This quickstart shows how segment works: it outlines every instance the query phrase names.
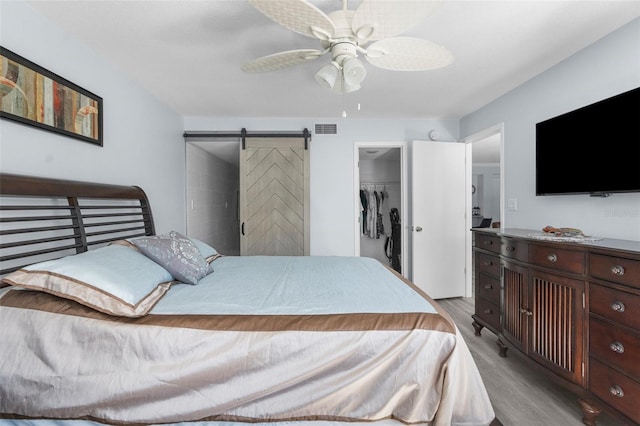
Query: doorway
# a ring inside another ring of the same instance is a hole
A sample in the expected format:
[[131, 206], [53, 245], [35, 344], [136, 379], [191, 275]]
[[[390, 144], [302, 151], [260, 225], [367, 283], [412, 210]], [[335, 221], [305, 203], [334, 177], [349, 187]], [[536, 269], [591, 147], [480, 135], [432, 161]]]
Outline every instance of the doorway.
[[240, 255], [239, 186], [239, 173], [240, 141], [236, 138], [225, 140], [214, 139], [210, 140], [187, 141], [185, 145], [186, 153], [186, 227], [187, 235], [199, 239], [215, 248], [219, 253], [227, 255]]
[[309, 251], [309, 153], [308, 146], [309, 134], [306, 128], [303, 132], [248, 132], [244, 129], [240, 132], [185, 132], [186, 150], [186, 181], [187, 231], [189, 235], [200, 239], [216, 248], [220, 254], [237, 255], [307, 255]]
[[405, 142], [355, 142], [354, 146], [355, 244], [355, 255], [377, 259], [382, 263], [391, 267], [408, 278], [407, 261], [407, 245], [406, 230], [407, 226], [406, 147]]
[[[500, 123], [483, 130], [463, 139], [467, 149], [467, 157], [473, 160], [467, 163], [467, 187], [470, 188], [467, 198], [468, 212], [468, 228], [475, 227], [481, 224], [484, 218], [489, 227], [505, 228], [506, 224], [505, 216], [504, 185], [504, 124]], [[466, 271], [472, 271], [473, 257], [471, 238], [468, 238], [466, 246]], [[467, 294], [473, 294], [473, 272], [467, 275]]]

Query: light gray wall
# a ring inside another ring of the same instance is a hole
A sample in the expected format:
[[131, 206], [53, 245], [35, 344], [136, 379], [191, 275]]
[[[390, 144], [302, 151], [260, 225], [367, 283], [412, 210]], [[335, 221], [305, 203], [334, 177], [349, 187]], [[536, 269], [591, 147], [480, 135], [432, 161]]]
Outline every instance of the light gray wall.
[[[636, 19], [622, 28], [598, 41], [488, 105], [461, 120], [461, 135], [465, 137], [499, 123], [504, 122], [504, 134], [505, 200], [517, 198], [518, 211], [506, 211], [503, 223], [512, 228], [540, 229], [547, 225], [580, 228], [589, 235], [640, 241], [640, 193], [614, 194], [608, 198], [595, 198], [583, 195], [535, 197], [535, 123], [640, 86], [640, 19]], [[615, 161], [614, 145], [607, 141], [607, 123], [593, 123], [593, 139], [584, 143], [602, 143], [603, 161]], [[599, 164], [585, 164], [585, 167], [597, 168]], [[572, 160], [558, 158], [560, 168], [563, 162]]]
[[104, 112], [104, 147], [99, 146], [6, 120], [0, 120], [0, 168], [2, 172], [138, 186], [145, 190], [150, 200], [158, 234], [174, 230], [185, 233], [185, 148], [182, 136], [183, 124], [181, 116], [163, 105], [78, 41], [71, 38], [41, 15], [35, 12], [24, 1], [3, 1], [0, 17], [0, 38], [2, 46], [63, 77], [103, 98]]
[[[430, 130], [437, 130], [443, 139], [458, 139], [458, 120], [375, 120], [331, 118], [307, 119], [185, 117], [185, 127], [186, 131], [240, 131], [243, 127], [250, 131], [300, 131], [306, 128], [313, 133], [315, 123], [337, 123], [337, 135], [312, 135], [310, 146], [310, 255], [355, 255], [356, 220], [359, 214], [356, 210], [356, 198], [354, 178], [354, 142], [393, 142], [426, 139]], [[336, 100], [336, 114], [340, 113], [340, 101]]]
[[187, 143], [186, 197], [187, 201], [187, 232], [189, 236], [199, 239], [215, 248], [219, 253], [227, 255], [240, 255], [240, 242], [237, 209], [239, 182], [239, 168], [218, 158], [195, 145]]

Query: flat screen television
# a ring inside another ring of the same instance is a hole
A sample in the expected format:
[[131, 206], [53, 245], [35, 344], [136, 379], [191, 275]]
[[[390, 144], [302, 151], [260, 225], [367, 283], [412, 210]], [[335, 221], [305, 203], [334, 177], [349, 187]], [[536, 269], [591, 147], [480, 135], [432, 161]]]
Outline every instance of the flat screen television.
[[606, 196], [612, 193], [631, 192], [640, 192], [640, 87], [555, 117], [536, 124], [536, 195], [587, 194], [595, 196]]

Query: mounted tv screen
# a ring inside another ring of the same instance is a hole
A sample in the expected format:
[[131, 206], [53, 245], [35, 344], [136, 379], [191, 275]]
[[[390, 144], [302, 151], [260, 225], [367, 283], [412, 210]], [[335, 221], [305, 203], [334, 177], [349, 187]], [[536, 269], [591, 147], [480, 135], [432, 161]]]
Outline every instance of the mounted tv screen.
[[536, 124], [536, 195], [585, 194], [606, 196], [611, 193], [630, 192], [640, 192], [640, 87]]

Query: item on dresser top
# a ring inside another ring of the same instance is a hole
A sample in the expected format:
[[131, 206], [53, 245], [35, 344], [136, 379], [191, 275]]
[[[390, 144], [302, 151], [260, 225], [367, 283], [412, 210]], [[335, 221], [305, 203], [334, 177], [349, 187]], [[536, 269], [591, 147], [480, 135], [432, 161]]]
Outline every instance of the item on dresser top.
[[565, 227], [561, 228], [556, 228], [551, 226], [547, 226], [541, 230], [544, 232], [532, 232], [527, 235], [534, 239], [552, 241], [579, 242], [596, 241], [603, 239], [600, 237], [588, 236], [584, 234], [582, 230], [575, 228], [569, 228]]
[[551, 234], [555, 236], [572, 237], [580, 236], [584, 237], [586, 236], [581, 229], [564, 227], [560, 228], [556, 228], [551, 226], [545, 226], [542, 230], [543, 232]]
[[556, 228], [551, 226], [547, 226], [542, 229], [543, 233], [529, 233], [528, 236], [535, 239], [554, 241], [579, 242], [596, 241], [602, 240], [602, 237], [588, 236], [584, 234], [582, 230], [575, 228], [566, 228], [568, 227]]

